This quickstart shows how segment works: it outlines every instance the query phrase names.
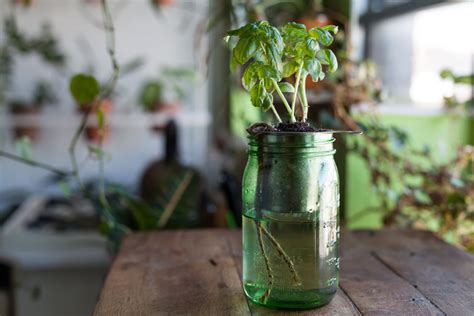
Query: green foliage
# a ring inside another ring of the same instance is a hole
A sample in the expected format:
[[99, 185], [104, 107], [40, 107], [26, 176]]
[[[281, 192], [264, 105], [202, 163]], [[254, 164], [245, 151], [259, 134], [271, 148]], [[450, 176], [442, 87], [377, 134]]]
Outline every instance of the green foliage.
[[197, 75], [194, 70], [186, 67], [167, 67], [162, 70], [161, 75], [156, 79], [149, 80], [143, 83], [139, 96], [139, 101], [143, 108], [148, 111], [152, 111], [157, 104], [164, 101], [165, 95], [167, 93], [176, 101], [182, 101], [187, 97], [188, 86], [197, 81]]
[[447, 241], [455, 243], [469, 250], [474, 251], [474, 209], [472, 201], [474, 201], [474, 147], [468, 145], [459, 149], [454, 158], [446, 163], [437, 163], [438, 157], [428, 148], [421, 149], [414, 147], [408, 134], [399, 128], [392, 126], [386, 126], [371, 118], [358, 123], [365, 132], [363, 137], [348, 139], [348, 149], [360, 155], [367, 164], [370, 173], [372, 188], [377, 194], [381, 202], [377, 209], [384, 213], [384, 225], [429, 229], [436, 232]]
[[140, 102], [144, 109], [148, 111], [152, 111], [156, 104], [162, 101], [162, 85], [160, 81], [154, 80], [149, 81], [145, 82], [141, 90], [140, 95]]
[[77, 74], [71, 78], [70, 82], [70, 86], [69, 86], [71, 94], [77, 103], [81, 105], [89, 104], [93, 102], [98, 96], [100, 92], [100, 87], [98, 82], [94, 76], [85, 74]]
[[42, 81], [43, 82], [38, 82], [35, 88], [33, 95], [33, 104], [37, 106], [41, 106], [54, 103], [57, 102], [57, 98], [55, 93], [53, 89], [49, 83]]
[[[259, 21], [228, 32], [228, 37], [239, 37], [232, 51], [231, 67], [235, 68], [238, 64], [247, 66], [242, 76], [242, 85], [250, 94], [253, 105], [265, 111], [274, 108], [272, 92], [276, 91], [282, 99], [291, 121], [294, 121], [295, 105], [298, 94], [302, 93], [303, 107], [306, 111], [308, 107], [305, 95], [306, 76], [311, 76], [314, 81], [322, 80], [327, 72], [333, 72], [337, 70], [338, 64], [335, 55], [331, 50], [323, 47], [331, 45], [334, 39], [333, 34], [337, 33], [337, 27], [332, 25], [307, 30], [305, 25], [293, 22], [286, 24], [279, 30], [265, 21]], [[293, 101], [290, 107], [283, 93], [293, 93]], [[296, 81], [294, 85], [284, 80], [296, 76]], [[307, 112], [303, 111], [302, 121], [306, 120]], [[324, 69], [322, 65], [327, 65]]]
[[39, 34], [35, 36], [26, 36], [18, 27], [14, 15], [5, 18], [3, 28], [4, 34], [2, 42], [0, 46], [0, 102], [4, 101], [6, 97], [5, 95], [8, 90], [13, 67], [15, 54], [25, 55], [30, 54], [36, 54], [46, 63], [55, 67], [63, 67], [66, 60], [65, 54], [60, 50], [58, 41], [47, 24], [43, 25]]
[[66, 59], [64, 55], [59, 48], [58, 42], [52, 33], [49, 25], [45, 24], [41, 29], [41, 33], [37, 36], [31, 37], [29, 38], [20, 31], [16, 23], [15, 17], [6, 17], [4, 24], [4, 29], [7, 45], [11, 48], [23, 54], [36, 53], [46, 62], [55, 66], [63, 66]]
[[15, 145], [16, 151], [20, 157], [26, 160], [31, 160], [32, 158], [32, 144], [30, 138], [23, 136], [15, 141]]
[[[449, 69], [445, 69], [440, 72], [440, 77], [444, 79], [452, 81], [456, 85], [465, 86], [469, 86], [474, 87], [474, 74], [468, 75], [458, 75], [454, 73]], [[458, 100], [458, 98], [454, 95], [446, 96], [444, 98], [444, 103], [445, 107], [449, 109], [460, 108], [474, 108], [474, 96], [467, 100], [463, 101]]]
[[[125, 235], [133, 231], [137, 231], [154, 230], [164, 228], [194, 228], [199, 227], [202, 223], [198, 202], [201, 196], [201, 179], [197, 173], [188, 169], [179, 169], [170, 178], [159, 186], [152, 201], [146, 201], [136, 196], [131, 194], [124, 188], [117, 186], [110, 187], [108, 191], [108, 200], [110, 204], [109, 210], [99, 208], [103, 221], [101, 227], [102, 233], [106, 234], [113, 243], [116, 246]], [[170, 216], [163, 222], [163, 217], [167, 211]]]

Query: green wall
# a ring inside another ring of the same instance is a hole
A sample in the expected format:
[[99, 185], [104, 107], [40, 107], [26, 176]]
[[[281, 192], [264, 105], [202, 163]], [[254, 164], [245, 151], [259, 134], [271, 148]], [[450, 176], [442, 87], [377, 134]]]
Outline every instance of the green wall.
[[[457, 148], [462, 145], [469, 144], [474, 144], [474, 117], [465, 115], [456, 114], [448, 114], [427, 116], [415, 115], [392, 115], [386, 114], [381, 116], [381, 121], [387, 124], [396, 126], [406, 131], [414, 145], [422, 147], [428, 145], [436, 155], [438, 162], [444, 162], [450, 159], [454, 155]], [[369, 172], [364, 161], [359, 157], [354, 154], [349, 153], [346, 157], [346, 174], [345, 178], [346, 182], [344, 198], [346, 223], [348, 227], [353, 229], [372, 228], [377, 228], [382, 226], [382, 214], [378, 208], [379, 202], [370, 184]]]

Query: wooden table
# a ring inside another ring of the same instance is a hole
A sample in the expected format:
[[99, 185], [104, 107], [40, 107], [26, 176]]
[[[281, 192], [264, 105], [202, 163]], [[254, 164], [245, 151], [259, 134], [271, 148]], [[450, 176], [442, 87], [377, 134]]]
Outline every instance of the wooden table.
[[474, 315], [474, 256], [450, 246], [427, 232], [386, 230], [378, 231], [342, 232], [342, 246], [340, 288], [331, 303], [321, 308], [297, 312], [271, 310], [256, 305], [246, 300], [241, 284], [241, 231], [216, 230], [166, 231], [131, 235], [123, 243], [110, 271], [95, 311], [95, 315], [271, 315], [358, 315], [362, 314], [425, 315]]

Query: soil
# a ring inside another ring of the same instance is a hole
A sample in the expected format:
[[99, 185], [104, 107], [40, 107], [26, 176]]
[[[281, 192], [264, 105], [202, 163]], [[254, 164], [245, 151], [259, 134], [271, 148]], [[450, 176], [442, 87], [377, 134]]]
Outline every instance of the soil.
[[256, 123], [250, 126], [247, 130], [248, 134], [255, 135], [267, 132], [315, 132], [324, 131], [321, 129], [317, 129], [313, 127], [307, 122], [295, 122], [293, 123], [288, 122], [284, 123], [280, 123], [276, 126], [273, 126], [266, 123]]

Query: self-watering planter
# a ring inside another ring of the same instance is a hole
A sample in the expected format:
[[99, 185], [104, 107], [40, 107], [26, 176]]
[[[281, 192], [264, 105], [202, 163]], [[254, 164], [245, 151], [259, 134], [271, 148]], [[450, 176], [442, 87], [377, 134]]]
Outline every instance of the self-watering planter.
[[338, 284], [339, 258], [338, 252], [339, 226], [338, 214], [339, 198], [339, 186], [337, 169], [333, 156], [335, 151], [333, 147], [334, 139], [331, 132], [291, 133], [286, 132], [280, 133], [271, 132], [249, 136], [248, 160], [243, 179], [243, 280], [245, 293], [255, 303], [271, 307], [286, 308], [311, 308], [328, 303], [335, 294]]
[[[315, 129], [307, 123], [309, 106], [306, 94], [306, 82], [309, 77], [315, 82], [322, 80], [328, 72], [334, 72], [338, 65], [335, 54], [328, 48], [332, 43], [338, 27], [331, 25], [307, 29], [305, 25], [291, 22], [278, 29], [263, 20], [228, 32], [228, 38], [237, 36], [238, 40], [233, 49], [231, 65], [243, 65], [242, 85], [249, 93], [253, 105], [273, 114], [279, 123], [276, 127], [265, 123], [254, 124], [249, 129], [249, 143], [248, 160], [243, 179], [243, 285], [246, 294], [254, 303], [270, 307], [302, 309], [320, 306], [328, 303], [335, 294], [338, 286], [339, 259], [338, 252], [339, 226], [338, 216], [339, 198], [339, 184], [337, 170], [334, 159], [333, 132]], [[278, 95], [288, 115], [288, 121], [284, 122], [275, 106], [274, 99]], [[292, 94], [288, 101], [285, 93]]]

